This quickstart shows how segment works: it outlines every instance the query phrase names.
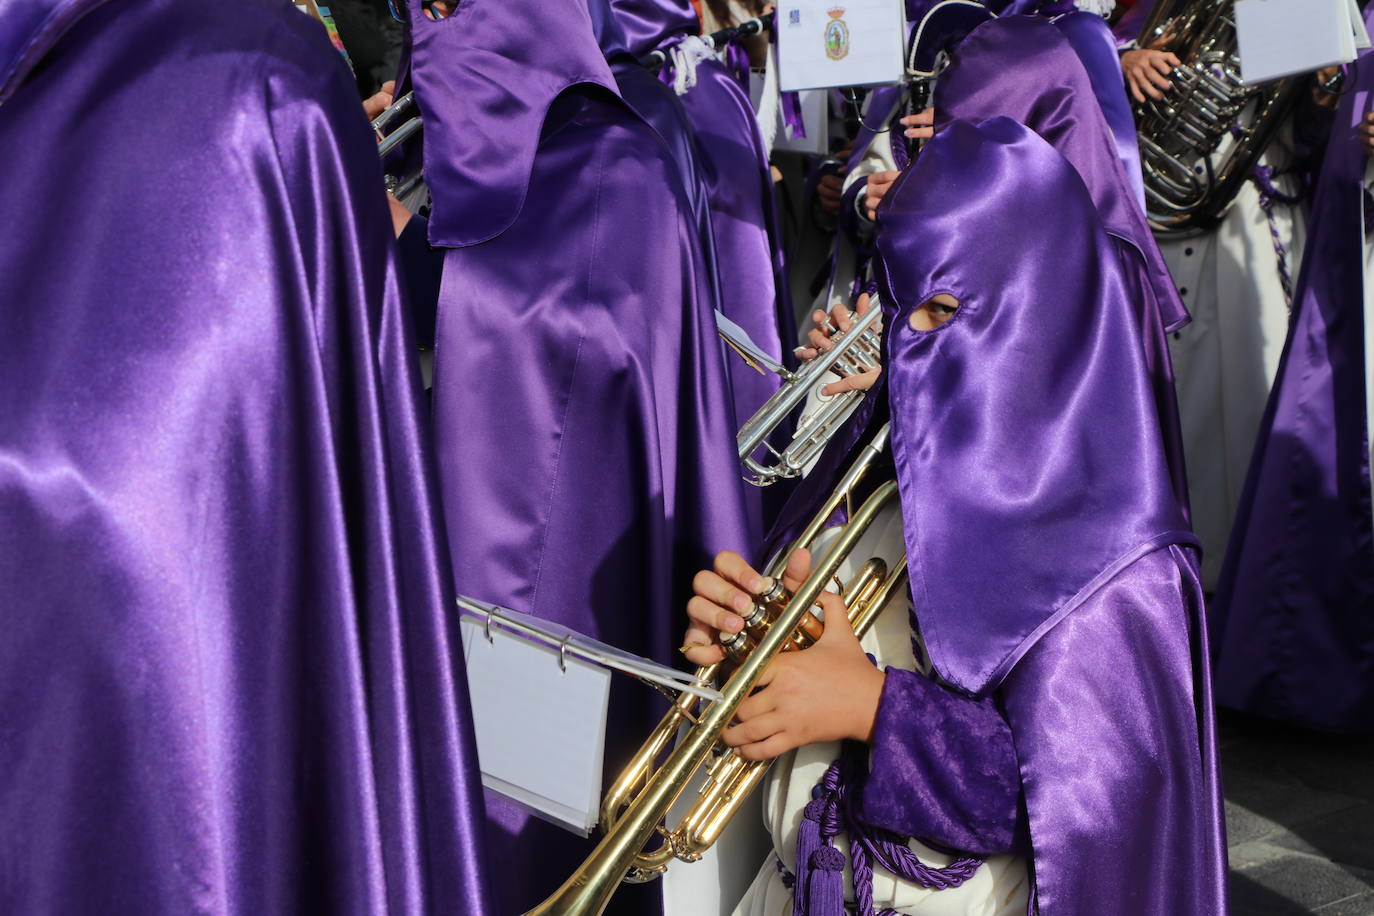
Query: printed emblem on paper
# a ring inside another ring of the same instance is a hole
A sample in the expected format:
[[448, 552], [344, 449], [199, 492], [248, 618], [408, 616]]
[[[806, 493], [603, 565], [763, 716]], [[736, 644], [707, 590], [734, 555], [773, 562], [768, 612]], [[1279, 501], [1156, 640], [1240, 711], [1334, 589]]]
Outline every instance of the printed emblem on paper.
[[850, 39], [848, 26], [841, 17], [846, 11], [842, 8], [832, 8], [827, 11], [830, 19], [826, 24], [824, 33], [826, 56], [833, 60], [840, 60], [848, 55], [850, 48]]

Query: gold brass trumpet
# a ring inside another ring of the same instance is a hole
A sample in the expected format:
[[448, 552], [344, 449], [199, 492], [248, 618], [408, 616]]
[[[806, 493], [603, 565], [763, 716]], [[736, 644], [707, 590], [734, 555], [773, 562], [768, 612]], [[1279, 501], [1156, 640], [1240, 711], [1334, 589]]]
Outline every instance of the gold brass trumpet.
[[[811, 574], [791, 595], [779, 582], [788, 557], [795, 548], [813, 544], [838, 508], [849, 503], [887, 444], [887, 425], [868, 443], [800, 537], [767, 566], [771, 584], [756, 599], [745, 629], [727, 648], [727, 661], [697, 671], [699, 679], [723, 678], [719, 699], [698, 710], [696, 697], [684, 694], [670, 710], [611, 788], [600, 809], [603, 838], [579, 869], [551, 896], [525, 916], [599, 916], [621, 882], [649, 881], [663, 873], [674, 858], [695, 862], [715, 842], [748, 795], [761, 781], [770, 763], [746, 761], [734, 755], [719, 739], [769, 663], [778, 653], [808, 646], [819, 636], [824, 624], [811, 612], [816, 601], [876, 519], [897, 497], [897, 484], [891, 479], [878, 485], [846, 523], [829, 548], [815, 559]], [[889, 567], [881, 558], [869, 559], [842, 589], [856, 633], [863, 636], [887, 602], [907, 581], [905, 556]], [[664, 822], [671, 808], [704, 765], [708, 777], [694, 804], [680, 823], [669, 828]], [[656, 834], [663, 839], [656, 847], [646, 848]]]

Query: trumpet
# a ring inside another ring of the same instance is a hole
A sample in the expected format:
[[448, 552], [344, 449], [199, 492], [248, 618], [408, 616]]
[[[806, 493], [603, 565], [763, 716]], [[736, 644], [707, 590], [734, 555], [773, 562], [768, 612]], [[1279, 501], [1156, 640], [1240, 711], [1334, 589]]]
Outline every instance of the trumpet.
[[[417, 104], [413, 89], [394, 101], [370, 123], [378, 142], [378, 152], [380, 157], [384, 158], [399, 145], [422, 129], [423, 122], [417, 111]], [[393, 122], [400, 122], [393, 128]]]
[[737, 450], [746, 481], [760, 487], [767, 486], [781, 479], [799, 476], [819, 454], [863, 398], [864, 391], [850, 391], [835, 395], [801, 420], [789, 444], [779, 449], [768, 442], [826, 375], [833, 371], [839, 375], [860, 374], [881, 365], [881, 308], [877, 296], [872, 296], [868, 312], [855, 317], [848, 331], [838, 331], [828, 319], [825, 327], [832, 335], [832, 346], [794, 372], [774, 362], [757, 357], [751, 344], [723, 326], [720, 333], [726, 342], [752, 364], [760, 365], [782, 377], [783, 384], [740, 429], [737, 435]]
[[[792, 549], [813, 544], [840, 505], [850, 503], [887, 445], [888, 431], [886, 424], [867, 444], [793, 546], [780, 552], [766, 567], [770, 585], [756, 598], [744, 631], [727, 648], [726, 661], [697, 670], [698, 679], [724, 678], [719, 699], [698, 710], [698, 698], [685, 693], [672, 707], [610, 789], [601, 807], [602, 840], [574, 874], [555, 893], [525, 916], [600, 916], [621, 881], [636, 883], [652, 880], [664, 873], [673, 859], [697, 861], [716, 840], [767, 771], [770, 761], [746, 761], [733, 754], [719, 739], [769, 663], [781, 652], [804, 648], [818, 637], [824, 625], [811, 611], [816, 601], [881, 513], [897, 499], [897, 483], [890, 479], [876, 486], [817, 561], [805, 581], [791, 594], [779, 581]], [[857, 635], [864, 635], [888, 601], [908, 581], [904, 555], [890, 566], [881, 557], [870, 558], [841, 590]], [[701, 768], [707, 767], [706, 781], [684, 819], [671, 828], [663, 824], [671, 808]], [[655, 848], [645, 848], [656, 833], [663, 839]]]

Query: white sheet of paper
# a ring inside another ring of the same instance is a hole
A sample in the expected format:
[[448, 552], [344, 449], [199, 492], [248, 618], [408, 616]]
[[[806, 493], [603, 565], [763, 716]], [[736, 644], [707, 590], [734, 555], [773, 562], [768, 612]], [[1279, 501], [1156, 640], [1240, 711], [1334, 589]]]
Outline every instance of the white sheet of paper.
[[[829, 152], [828, 117], [826, 90], [799, 90], [799, 99], [805, 136], [794, 137], [782, 117], [781, 107], [778, 116], [773, 149], [823, 155]], [[760, 99], [763, 89], [763, 79], [750, 79], [751, 104], [756, 113], [760, 107]]]
[[1351, 22], [1354, 34], [1354, 44], [1356, 51], [1365, 50], [1374, 47], [1365, 24], [1363, 15], [1356, 0], [1347, 0]]
[[1243, 81], [1252, 85], [1290, 75], [1311, 72], [1331, 65], [1349, 62], [1355, 58], [1356, 26], [1351, 20], [1349, 0], [1237, 0], [1234, 7]]
[[610, 670], [570, 657], [560, 660], [560, 653], [492, 627], [489, 641], [483, 624], [464, 616], [461, 627], [480, 768], [484, 786], [505, 795], [539, 816], [586, 836], [597, 821], [600, 798]]
[[903, 39], [904, 0], [781, 0], [778, 4], [775, 30], [778, 40], [780, 86], [783, 91], [897, 83], [905, 74]]

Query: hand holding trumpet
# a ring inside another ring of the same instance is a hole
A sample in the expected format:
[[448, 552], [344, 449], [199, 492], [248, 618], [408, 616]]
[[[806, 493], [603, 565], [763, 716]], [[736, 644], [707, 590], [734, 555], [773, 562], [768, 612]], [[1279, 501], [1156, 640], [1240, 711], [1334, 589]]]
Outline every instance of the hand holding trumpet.
[[[843, 599], [836, 593], [823, 592], [818, 601], [826, 626], [818, 642], [804, 650], [781, 653], [768, 665], [751, 695], [741, 703], [733, 725], [720, 738], [746, 760], [766, 760], [806, 744], [847, 739], [870, 741], [886, 676], [870, 663], [851, 627]], [[725, 653], [719, 642], [719, 632], [739, 632], [754, 595], [763, 591], [769, 583], [738, 554], [728, 551], [717, 555], [713, 569], [699, 572], [693, 582], [695, 595], [688, 603], [689, 626], [682, 651], [691, 662], [706, 665], [723, 660]], [[783, 575], [783, 585], [790, 591], [797, 589], [810, 571], [812, 560], [807, 549], [793, 551]]]

